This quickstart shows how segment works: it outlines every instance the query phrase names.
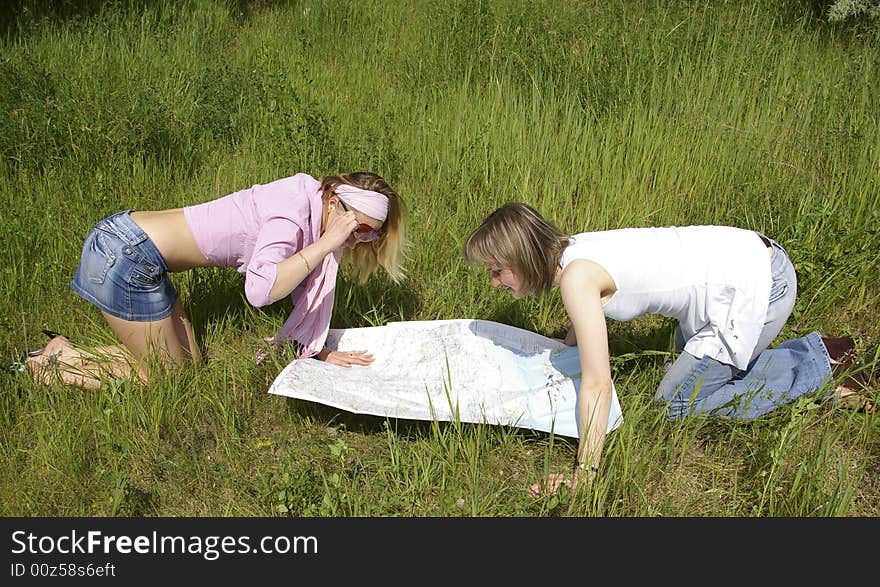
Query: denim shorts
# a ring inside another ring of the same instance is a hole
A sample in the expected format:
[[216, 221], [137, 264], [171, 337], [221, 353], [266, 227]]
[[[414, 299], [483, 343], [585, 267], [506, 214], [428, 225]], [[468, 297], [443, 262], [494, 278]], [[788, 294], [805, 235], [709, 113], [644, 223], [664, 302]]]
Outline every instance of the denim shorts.
[[73, 291], [105, 312], [118, 318], [130, 321], [143, 322], [158, 321], [170, 315], [178, 295], [168, 274], [165, 260], [148, 236], [130, 217], [131, 210], [125, 210], [98, 222], [85, 239], [80, 262], [71, 284]]

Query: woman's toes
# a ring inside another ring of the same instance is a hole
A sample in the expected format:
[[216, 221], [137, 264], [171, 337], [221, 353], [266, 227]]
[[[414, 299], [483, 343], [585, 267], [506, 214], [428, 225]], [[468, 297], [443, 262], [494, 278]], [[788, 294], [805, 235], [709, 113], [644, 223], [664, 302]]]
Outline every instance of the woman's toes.
[[876, 407], [874, 403], [863, 393], [858, 392], [843, 386], [837, 386], [835, 396], [837, 403], [847, 408], [869, 413], [874, 413]]

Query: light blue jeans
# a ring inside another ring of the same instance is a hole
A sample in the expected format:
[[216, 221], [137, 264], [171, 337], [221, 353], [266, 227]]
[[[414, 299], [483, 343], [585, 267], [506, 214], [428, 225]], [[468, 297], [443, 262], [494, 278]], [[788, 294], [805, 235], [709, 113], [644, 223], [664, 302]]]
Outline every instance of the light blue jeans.
[[[745, 371], [708, 357], [699, 358], [687, 352], [682, 352], [666, 373], [655, 395], [655, 400], [665, 406], [669, 420], [676, 420], [697, 414], [718, 416], [729, 419], [746, 419], [759, 417], [803, 395], [818, 391], [831, 373], [830, 358], [819, 334], [815, 331], [803, 337], [786, 341], [771, 349], [766, 348], [778, 335], [793, 309], [797, 291], [797, 283], [795, 270], [784, 249], [772, 240], [771, 270], [773, 279], [766, 321], [750, 363]], [[684, 344], [679, 332], [679, 344]]]

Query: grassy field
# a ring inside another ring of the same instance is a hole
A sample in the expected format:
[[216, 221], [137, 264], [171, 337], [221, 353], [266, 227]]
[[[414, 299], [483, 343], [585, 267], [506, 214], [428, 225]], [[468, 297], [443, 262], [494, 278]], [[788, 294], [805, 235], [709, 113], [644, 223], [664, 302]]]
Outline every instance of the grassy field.
[[[95, 1], [74, 3], [13, 2], [2, 11], [0, 62], [0, 203], [3, 213], [0, 277], [0, 353], [9, 359], [42, 343], [41, 327], [64, 332], [76, 343], [114, 343], [98, 312], [68, 289], [84, 237], [96, 220], [124, 208], [159, 209], [198, 202], [302, 171], [315, 176], [368, 169], [386, 177], [406, 201], [411, 241], [407, 280], [397, 287], [381, 275], [359, 288], [341, 274], [332, 326], [353, 327], [403, 320], [485, 318], [559, 337], [567, 323], [559, 296], [518, 302], [489, 287], [487, 275], [463, 263], [461, 241], [489, 211], [508, 201], [527, 201], [568, 232], [635, 226], [710, 223], [737, 225], [765, 232], [786, 246], [798, 270], [801, 295], [780, 340], [817, 330], [829, 335], [853, 334], [865, 359], [877, 361], [880, 332], [880, 39], [875, 28], [829, 25], [811, 2], [400, 0], [249, 2]], [[247, 304], [236, 271], [200, 270], [174, 277], [209, 363], [172, 374], [150, 386], [115, 380], [100, 391], [35, 387], [24, 374], [6, 373], [0, 383], [0, 515], [9, 516], [880, 516], [880, 417], [846, 410], [811, 396], [755, 421], [691, 420], [672, 424], [649, 402], [662, 375], [662, 358], [645, 351], [668, 349], [673, 324], [657, 317], [610, 325], [613, 372], [626, 423], [609, 436], [598, 482], [576, 494], [531, 500], [524, 490], [547, 470], [571, 463], [576, 446], [570, 440], [504, 427], [375, 419], [265, 393], [285, 360], [253, 364], [254, 349], [282, 323], [290, 309], [289, 299], [258, 311]]]

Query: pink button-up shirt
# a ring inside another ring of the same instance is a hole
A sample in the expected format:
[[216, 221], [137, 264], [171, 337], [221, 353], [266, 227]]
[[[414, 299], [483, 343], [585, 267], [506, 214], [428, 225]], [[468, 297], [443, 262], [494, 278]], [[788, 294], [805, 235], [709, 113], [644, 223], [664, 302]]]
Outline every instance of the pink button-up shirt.
[[275, 282], [277, 264], [311, 243], [310, 198], [320, 189], [320, 182], [308, 174], [300, 173], [293, 176], [242, 190], [214, 200], [184, 208], [184, 215], [199, 249], [211, 264], [218, 267], [235, 267], [245, 278], [245, 293], [249, 304], [259, 307], [271, 304], [269, 293]]

